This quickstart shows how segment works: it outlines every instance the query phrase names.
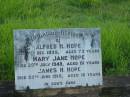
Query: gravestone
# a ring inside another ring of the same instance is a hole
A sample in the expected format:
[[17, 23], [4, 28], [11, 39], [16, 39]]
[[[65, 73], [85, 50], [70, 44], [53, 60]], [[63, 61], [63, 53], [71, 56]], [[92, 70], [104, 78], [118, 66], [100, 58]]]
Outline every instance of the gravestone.
[[14, 43], [15, 75], [15, 85], [16, 90], [36, 89], [55, 88], [75, 87], [82, 86], [93, 86], [102, 85], [102, 65], [101, 50], [100, 33], [100, 29], [96, 28], [89, 29], [83, 28], [66, 28], [62, 29], [30, 29], [14, 30]]

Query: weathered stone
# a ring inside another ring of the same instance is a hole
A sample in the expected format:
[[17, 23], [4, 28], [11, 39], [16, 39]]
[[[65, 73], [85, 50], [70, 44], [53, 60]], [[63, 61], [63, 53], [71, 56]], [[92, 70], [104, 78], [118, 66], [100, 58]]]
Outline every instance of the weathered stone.
[[64, 29], [50, 29], [44, 30], [40, 29], [16, 30], [14, 32], [14, 37], [15, 67], [15, 82], [16, 90], [26, 90], [27, 88], [31, 89], [58, 88], [77, 87], [81, 86], [85, 87], [86, 86], [97, 86], [102, 85], [102, 60], [101, 55], [100, 34], [100, 30], [97, 28], [88, 29], [84, 28], [66, 28]]

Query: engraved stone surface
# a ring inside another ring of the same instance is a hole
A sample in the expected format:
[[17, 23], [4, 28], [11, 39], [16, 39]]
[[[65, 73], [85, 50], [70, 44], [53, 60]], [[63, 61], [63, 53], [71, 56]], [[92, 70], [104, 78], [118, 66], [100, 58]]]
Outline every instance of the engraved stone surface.
[[87, 29], [85, 28], [66, 28], [62, 29], [28, 29], [14, 30], [14, 46], [15, 68], [15, 82], [16, 90], [34, 89], [55, 88], [73, 87], [82, 86], [87, 86], [102, 85], [102, 63], [101, 52], [100, 33], [100, 29], [96, 28]]

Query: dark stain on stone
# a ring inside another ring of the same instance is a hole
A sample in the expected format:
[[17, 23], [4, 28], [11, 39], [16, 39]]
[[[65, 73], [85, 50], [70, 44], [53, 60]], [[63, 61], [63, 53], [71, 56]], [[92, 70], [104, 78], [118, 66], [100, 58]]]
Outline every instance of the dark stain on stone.
[[94, 40], [95, 35], [93, 33], [91, 36], [92, 39], [91, 44], [92, 49], [94, 46], [95, 38]]
[[29, 92], [30, 91], [30, 87], [28, 86], [27, 85], [26, 92]]
[[31, 42], [29, 38], [27, 36], [25, 40], [24, 51], [25, 55], [24, 58], [27, 62], [28, 60], [29, 48], [29, 47], [31, 44]]

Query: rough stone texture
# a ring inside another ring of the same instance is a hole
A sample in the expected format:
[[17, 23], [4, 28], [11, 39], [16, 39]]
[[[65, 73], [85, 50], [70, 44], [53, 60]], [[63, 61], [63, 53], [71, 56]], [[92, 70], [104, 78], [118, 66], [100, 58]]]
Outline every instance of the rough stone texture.
[[126, 76], [128, 77], [104, 77], [104, 85], [100, 87], [80, 87], [72, 88], [56, 89], [51, 89], [37, 90], [33, 90], [19, 91], [15, 91], [14, 88], [14, 81], [0, 81], [0, 97], [130, 97], [130, 76]]

